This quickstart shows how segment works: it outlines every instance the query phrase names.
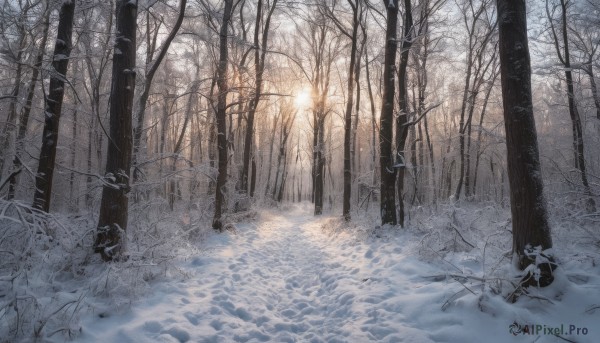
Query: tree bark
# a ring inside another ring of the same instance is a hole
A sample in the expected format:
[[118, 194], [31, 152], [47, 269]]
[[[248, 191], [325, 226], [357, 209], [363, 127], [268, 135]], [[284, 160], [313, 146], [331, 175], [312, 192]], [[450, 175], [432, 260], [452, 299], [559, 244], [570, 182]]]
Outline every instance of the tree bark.
[[404, 190], [404, 179], [407, 163], [405, 155], [406, 140], [408, 135], [409, 125], [408, 118], [409, 114], [408, 101], [407, 78], [407, 69], [410, 50], [412, 43], [412, 33], [413, 25], [411, 0], [404, 0], [405, 11], [404, 28], [403, 26], [404, 35], [401, 46], [401, 50], [398, 75], [399, 95], [399, 114], [396, 118], [396, 151], [397, 187], [399, 223], [403, 228], [405, 224], [405, 216], [403, 196]]
[[347, 85], [347, 93], [348, 99], [346, 103], [346, 107], [344, 117], [344, 159], [343, 172], [344, 176], [343, 187], [343, 216], [346, 221], [350, 220], [351, 216], [350, 212], [351, 204], [352, 172], [351, 146], [352, 130], [352, 116], [355, 79], [355, 69], [357, 49], [358, 19], [358, 2], [354, 3], [352, 1], [348, 1], [353, 10], [352, 33], [350, 37], [351, 41], [350, 60]]
[[123, 0], [118, 0], [116, 4], [116, 31], [115, 46], [113, 54], [112, 79], [110, 97], [110, 122], [106, 166], [105, 183], [103, 187], [95, 247], [95, 252], [100, 253], [103, 260], [108, 261], [121, 257], [126, 251], [126, 233], [128, 217], [128, 193], [130, 189], [130, 172], [132, 152], [132, 111], [135, 86], [136, 39], [137, 21], [137, 1]]
[[228, 61], [228, 28], [233, 8], [233, 0], [224, 0], [224, 9], [219, 36], [219, 60], [217, 74], [218, 102], [216, 115], [217, 137], [218, 163], [218, 173], [215, 194], [215, 209], [212, 226], [216, 230], [220, 231], [223, 229], [222, 216], [223, 208], [227, 191], [226, 187], [228, 163], [227, 158], [227, 134], [226, 115], [228, 87], [227, 77]]
[[[513, 236], [513, 251], [522, 270], [535, 262], [535, 257], [529, 254], [533, 249], [540, 248], [544, 250], [552, 248], [552, 244], [541, 175], [537, 138], [533, 113], [531, 86], [531, 70], [528, 44], [525, 0], [497, 0], [499, 24], [499, 52], [501, 68], [502, 94], [506, 134], [508, 174], [509, 178]], [[552, 282], [552, 266], [538, 266], [542, 272], [539, 285], [546, 285]]]
[[380, 208], [382, 225], [389, 224], [396, 225], [397, 221], [395, 203], [395, 188], [396, 172], [394, 166], [394, 157], [392, 149], [395, 94], [395, 86], [394, 81], [396, 53], [397, 49], [397, 34], [398, 0], [384, 0], [387, 15], [386, 24], [385, 47], [383, 79], [383, 102], [380, 117], [380, 131], [379, 135], [380, 153], [380, 177], [381, 181], [380, 192], [381, 196], [380, 203]]
[[70, 53], [72, 47], [71, 42], [75, 5], [75, 1], [64, 1], [60, 11], [57, 33], [52, 66], [54, 70], [50, 77], [50, 84], [46, 103], [44, 127], [38, 168], [36, 176], [36, 185], [33, 202], [33, 208], [47, 212], [49, 211], [52, 192], [52, 185], [56, 154], [56, 150], [58, 138], [59, 124], [62, 108], [64, 93], [64, 89]]

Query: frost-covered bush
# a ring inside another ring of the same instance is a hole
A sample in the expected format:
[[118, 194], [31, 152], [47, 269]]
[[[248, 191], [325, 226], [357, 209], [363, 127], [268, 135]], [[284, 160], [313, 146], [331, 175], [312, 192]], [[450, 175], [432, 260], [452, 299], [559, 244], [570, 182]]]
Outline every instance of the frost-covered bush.
[[91, 311], [101, 316], [127, 308], [131, 302], [147, 292], [151, 281], [167, 277], [171, 279], [188, 277], [177, 267], [174, 260], [197, 251], [193, 243], [204, 238], [208, 229], [201, 211], [178, 210], [174, 212], [159, 210], [164, 204], [150, 202], [132, 205], [130, 209], [130, 223], [127, 231], [128, 239], [127, 257], [120, 262], [104, 263], [93, 251], [96, 220], [92, 215], [68, 216], [39, 212], [20, 202], [0, 200], [0, 342], [29, 341], [40, 338], [61, 335], [67, 338], [78, 334], [80, 329], [78, 322], [80, 315]]

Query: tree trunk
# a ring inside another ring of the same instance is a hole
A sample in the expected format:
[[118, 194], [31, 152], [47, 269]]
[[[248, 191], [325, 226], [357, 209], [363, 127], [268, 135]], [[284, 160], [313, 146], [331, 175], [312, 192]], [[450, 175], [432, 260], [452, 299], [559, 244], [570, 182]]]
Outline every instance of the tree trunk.
[[[531, 71], [528, 44], [525, 0], [497, 0], [499, 24], [499, 51], [501, 67], [502, 94], [506, 134], [507, 154], [507, 164], [509, 177], [513, 236], [513, 252], [518, 260], [519, 268], [524, 269], [537, 261], [527, 253], [539, 247], [543, 250], [552, 248], [552, 241], [543, 191], [536, 130], [533, 109], [531, 87]], [[540, 285], [544, 286], [552, 283], [552, 267], [547, 263], [537, 267], [541, 269]]]
[[[377, 165], [377, 126], [375, 104], [374, 97], [371, 85], [370, 70], [369, 66], [368, 53], [367, 49], [365, 49], [365, 68], [367, 88], [369, 96], [370, 103], [371, 117], [371, 159], [373, 175], [372, 180], [372, 187], [376, 187], [378, 180], [377, 174], [378, 170]], [[363, 34], [366, 38], [366, 31], [363, 26]]]
[[404, 190], [404, 179], [406, 168], [405, 146], [409, 128], [408, 116], [409, 116], [407, 81], [407, 69], [410, 50], [412, 43], [412, 33], [413, 25], [411, 4], [410, 0], [404, 0], [405, 8], [405, 15], [403, 31], [404, 35], [402, 42], [398, 75], [399, 95], [399, 114], [396, 118], [396, 155], [397, 181], [398, 211], [399, 215], [398, 220], [400, 225], [404, 228], [405, 222], [405, 217], [403, 196]]
[[321, 215], [323, 210], [324, 182], [325, 165], [324, 150], [324, 124], [325, 118], [321, 115], [319, 120], [317, 124], [319, 128], [318, 132], [317, 143], [316, 152], [317, 150], [315, 165], [316, 163], [315, 172], [314, 194], [315, 211], [314, 215]]
[[380, 117], [380, 132], [379, 136], [380, 152], [380, 166], [381, 180], [380, 193], [381, 195], [380, 206], [382, 225], [389, 224], [396, 225], [397, 221], [395, 203], [395, 188], [396, 174], [394, 166], [394, 157], [392, 149], [395, 94], [395, 86], [394, 81], [396, 53], [397, 49], [397, 38], [396, 34], [397, 28], [398, 6], [398, 0], [384, 0], [387, 15], [386, 24], [385, 47], [383, 79], [383, 102]]
[[215, 211], [212, 225], [213, 229], [220, 231], [223, 229], [222, 216], [223, 208], [227, 191], [226, 187], [228, 166], [227, 155], [227, 135], [226, 115], [228, 87], [227, 77], [228, 61], [228, 28], [233, 8], [233, 0], [224, 0], [224, 10], [220, 29], [219, 40], [219, 61], [217, 75], [218, 100], [216, 116], [217, 136], [218, 164], [218, 173], [215, 194]]
[[127, 194], [130, 189], [130, 172], [132, 152], [132, 111], [135, 86], [135, 77], [137, 14], [137, 1], [123, 0], [118, 0], [116, 6], [116, 30], [115, 47], [113, 55], [112, 80], [110, 98], [110, 122], [106, 166], [105, 182], [103, 189], [95, 245], [95, 252], [100, 253], [103, 261], [110, 261], [123, 255], [126, 249], [126, 233], [128, 217], [128, 199]]
[[[272, 162], [274, 145], [275, 139], [271, 139], [269, 145], [269, 151], [268, 168], [266, 184], [265, 192], [264, 195], [267, 196], [270, 190], [270, 186], [272, 169]], [[273, 126], [273, 128], [271, 132], [277, 132], [277, 124], [281, 113], [279, 113], [279, 114], [275, 116]]]
[[36, 176], [36, 187], [33, 202], [33, 208], [47, 212], [49, 211], [52, 192], [52, 185], [56, 154], [59, 126], [64, 94], [64, 88], [70, 53], [72, 48], [71, 43], [75, 5], [75, 1], [65, 1], [61, 7], [55, 47], [52, 66], [56, 74], [51, 74], [48, 95], [46, 101], [45, 117], [41, 148], [38, 169]]
[[348, 98], [344, 116], [344, 159], [343, 172], [344, 176], [343, 187], [343, 216], [346, 221], [351, 219], [350, 209], [351, 205], [352, 171], [351, 146], [352, 132], [352, 116], [355, 79], [355, 70], [357, 50], [358, 18], [358, 1], [355, 3], [349, 2], [353, 10], [353, 21], [351, 39], [350, 61], [349, 65], [347, 87], [347, 94]]

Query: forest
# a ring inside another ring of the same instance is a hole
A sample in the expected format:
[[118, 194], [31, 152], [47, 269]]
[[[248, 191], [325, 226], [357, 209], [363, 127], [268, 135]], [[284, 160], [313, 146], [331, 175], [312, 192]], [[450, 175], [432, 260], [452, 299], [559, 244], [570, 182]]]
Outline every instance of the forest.
[[600, 97], [597, 84], [600, 65], [600, 0], [2, 0], [0, 6], [0, 342], [477, 342], [591, 342], [600, 341], [600, 123]]

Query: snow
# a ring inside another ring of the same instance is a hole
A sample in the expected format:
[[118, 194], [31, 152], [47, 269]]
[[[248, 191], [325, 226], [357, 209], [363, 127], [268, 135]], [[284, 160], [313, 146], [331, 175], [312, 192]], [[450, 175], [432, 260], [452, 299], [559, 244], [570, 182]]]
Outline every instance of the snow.
[[[529, 288], [527, 294], [518, 294], [511, 283], [521, 278], [510, 262], [509, 210], [496, 207], [442, 205], [434, 214], [420, 207], [411, 213], [411, 224], [407, 230], [392, 226], [376, 227], [377, 215], [363, 212], [349, 223], [335, 216], [313, 216], [311, 204], [284, 205], [279, 209], [260, 209], [257, 218], [243, 214], [229, 217], [228, 230], [218, 235], [210, 229], [204, 211], [141, 211], [133, 205], [129, 229], [129, 261], [106, 264], [91, 252], [92, 230], [83, 232], [82, 227], [95, 228], [96, 222], [83, 216], [73, 219], [55, 218], [46, 225], [35, 224], [29, 231], [19, 227], [20, 219], [0, 216], [5, 233], [25, 235], [28, 249], [15, 250], [14, 262], [28, 257], [23, 269], [0, 278], [0, 337], [14, 337], [6, 334], [13, 326], [12, 304], [19, 309], [22, 330], [22, 342], [29, 342], [35, 334], [44, 342], [278, 342], [555, 342], [562, 341], [546, 332], [560, 330], [561, 337], [578, 342], [600, 342], [600, 330], [597, 326], [600, 309], [600, 270], [596, 243], [571, 220], [562, 228], [555, 222], [553, 255], [560, 259], [554, 283], [543, 289]], [[0, 214], [20, 209], [28, 223], [37, 223], [41, 217], [28, 217], [24, 205], [0, 201]], [[14, 240], [0, 241], [0, 252], [15, 246]], [[54, 238], [36, 232], [47, 227], [54, 230]], [[12, 259], [5, 259], [0, 268], [15, 266]], [[530, 327], [542, 333], [529, 335], [521, 332]], [[24, 306], [31, 300], [36, 306]]]
[[233, 232], [211, 235], [204, 244], [209, 250], [180, 262], [180, 267], [190, 278], [154, 284], [151, 295], [141, 299], [125, 312], [107, 311], [89, 313], [81, 320], [81, 334], [74, 342], [379, 342], [476, 342], [485, 337], [485, 342], [556, 342], [557, 337], [545, 335], [513, 335], [509, 332], [511, 325], [537, 325], [587, 328], [589, 334], [576, 336], [562, 335], [578, 342], [596, 342], [600, 337], [597, 325], [599, 310], [585, 311], [600, 303], [600, 278], [596, 275], [581, 276], [574, 264], [564, 266], [571, 274], [559, 273], [552, 287], [531, 292], [531, 297], [523, 297], [515, 304], [507, 303], [501, 295], [494, 295], [492, 278], [482, 284], [486, 267], [479, 259], [478, 250], [450, 253], [438, 262], [427, 261], [419, 250], [426, 247], [418, 245], [431, 237], [422, 231], [391, 228], [370, 229], [359, 224], [348, 225], [333, 217], [313, 217], [309, 205], [294, 205], [282, 211], [264, 210], [256, 222], [236, 224]]

